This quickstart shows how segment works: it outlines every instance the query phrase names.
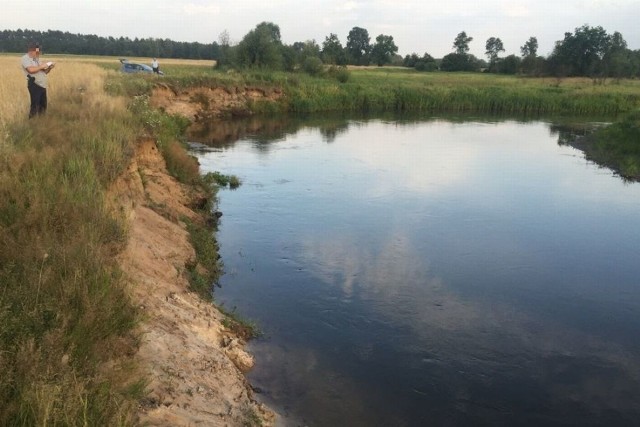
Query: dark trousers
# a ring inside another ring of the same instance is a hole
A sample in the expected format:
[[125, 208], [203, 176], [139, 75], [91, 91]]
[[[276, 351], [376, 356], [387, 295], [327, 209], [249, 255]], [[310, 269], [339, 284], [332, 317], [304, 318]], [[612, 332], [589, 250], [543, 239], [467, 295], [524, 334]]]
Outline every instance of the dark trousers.
[[31, 105], [30, 106], [29, 119], [36, 115], [43, 114], [46, 112], [47, 106], [47, 93], [46, 89], [36, 84], [33, 79], [29, 79], [28, 84], [28, 89], [30, 96]]

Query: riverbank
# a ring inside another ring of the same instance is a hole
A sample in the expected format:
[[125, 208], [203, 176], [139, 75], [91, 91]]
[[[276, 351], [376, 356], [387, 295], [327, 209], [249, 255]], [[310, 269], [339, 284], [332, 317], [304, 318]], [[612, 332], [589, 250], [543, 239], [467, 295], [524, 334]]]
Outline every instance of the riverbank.
[[[467, 112], [520, 115], [534, 118], [541, 115], [614, 115], [632, 111], [640, 105], [640, 82], [633, 80], [610, 81], [605, 84], [596, 84], [588, 78], [535, 78], [478, 73], [417, 72], [409, 69], [383, 67], [347, 70], [345, 75], [329, 71], [319, 76], [310, 76], [303, 73], [270, 72], [253, 70], [242, 72], [223, 72], [211, 69], [175, 68], [167, 67], [162, 83], [178, 93], [200, 88], [223, 89], [231, 91], [253, 88], [267, 94], [276, 93], [283, 95], [252, 100], [246, 106], [251, 113], [307, 113], [328, 112], [371, 113], [394, 112], [460, 113]], [[145, 94], [150, 95], [154, 88], [153, 83], [140, 83], [130, 89], [138, 95]], [[205, 108], [206, 98], [193, 98], [202, 101]], [[227, 117], [233, 116], [233, 111], [229, 111]]]
[[[60, 62], [50, 84], [48, 115], [27, 120], [28, 102], [22, 74], [13, 72], [17, 58], [0, 58], [9, 63], [0, 72], [0, 305], [0, 425], [271, 425], [275, 415], [253, 399], [252, 391], [243, 374], [252, 364], [252, 358], [243, 349], [244, 340], [231, 331], [231, 321], [210, 302], [211, 278], [219, 275], [207, 201], [214, 197], [202, 180], [196, 163], [177, 140], [186, 120], [157, 113], [142, 99], [104, 93], [109, 80], [126, 80], [95, 65]], [[194, 230], [208, 237], [210, 254], [195, 251]]]
[[209, 302], [203, 300], [191, 290], [185, 272], [188, 265], [193, 264], [196, 256], [185, 223], [177, 218], [185, 218], [190, 221], [201, 221], [200, 214], [193, 210], [194, 201], [204, 197], [192, 188], [181, 184], [168, 174], [164, 160], [152, 139], [145, 139], [137, 144], [134, 157], [126, 172], [117, 179], [109, 192], [115, 206], [123, 210], [128, 222], [129, 236], [125, 248], [118, 257], [121, 266], [132, 284], [131, 290], [133, 300], [141, 311], [144, 319], [140, 326], [140, 344], [138, 356], [145, 377], [150, 379], [136, 417], [139, 425], [271, 425], [275, 415], [265, 407], [254, 400], [252, 389], [242, 374], [253, 367], [253, 358], [243, 350], [244, 341], [223, 326], [226, 317]]
[[640, 181], [640, 110], [628, 115], [620, 121], [598, 130], [594, 134], [575, 140], [572, 145], [585, 153], [586, 158], [600, 165], [611, 169], [625, 179], [635, 181]]

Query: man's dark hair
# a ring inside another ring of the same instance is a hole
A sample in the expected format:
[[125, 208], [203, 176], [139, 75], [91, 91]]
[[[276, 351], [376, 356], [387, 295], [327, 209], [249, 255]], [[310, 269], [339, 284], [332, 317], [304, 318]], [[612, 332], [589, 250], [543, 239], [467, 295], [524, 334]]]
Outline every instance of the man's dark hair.
[[31, 51], [41, 47], [39, 43], [35, 41], [32, 41], [28, 43], [28, 50]]

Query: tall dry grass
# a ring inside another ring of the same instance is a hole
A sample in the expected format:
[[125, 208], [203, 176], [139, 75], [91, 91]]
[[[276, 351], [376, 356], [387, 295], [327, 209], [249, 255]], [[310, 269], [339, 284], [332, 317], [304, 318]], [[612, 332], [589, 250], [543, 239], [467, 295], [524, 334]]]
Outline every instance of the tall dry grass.
[[4, 146], [9, 138], [8, 131], [8, 125], [18, 120], [22, 112], [28, 115], [29, 99], [27, 88], [26, 79], [21, 69], [20, 60], [19, 56], [12, 57], [6, 56], [0, 56], [0, 146]]
[[[56, 62], [56, 66], [49, 75], [49, 87], [47, 92], [49, 109], [61, 108], [65, 110], [68, 95], [82, 96], [86, 99], [84, 107], [100, 112], [101, 111], [109, 113], [115, 110], [124, 110], [126, 106], [124, 99], [107, 95], [103, 90], [104, 80], [106, 73], [104, 69], [88, 62], [63, 57], [51, 58], [44, 56], [43, 60], [52, 59]], [[10, 124], [21, 123], [27, 120], [30, 102], [26, 79], [22, 71], [20, 63], [20, 55], [10, 56], [1, 55], [0, 63], [0, 144], [6, 145], [9, 139], [8, 128]]]
[[62, 60], [50, 74], [49, 107], [46, 115], [28, 120], [28, 96], [25, 79], [19, 67], [19, 57], [0, 57], [0, 116], [3, 120], [0, 153], [0, 373], [0, 425], [121, 425], [130, 422], [130, 412], [142, 384], [134, 380], [125, 355], [132, 353], [136, 340], [131, 332], [137, 316], [125, 292], [125, 284], [114, 261], [114, 255], [126, 239], [124, 220], [106, 206], [105, 190], [126, 166], [140, 127], [122, 99], [106, 95], [103, 88], [106, 71], [95, 65]]

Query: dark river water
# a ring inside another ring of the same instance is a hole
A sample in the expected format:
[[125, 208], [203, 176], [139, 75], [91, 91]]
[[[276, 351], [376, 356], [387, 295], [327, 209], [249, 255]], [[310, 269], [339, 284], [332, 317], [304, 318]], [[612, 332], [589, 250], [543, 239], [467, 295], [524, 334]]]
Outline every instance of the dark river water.
[[257, 365], [248, 377], [259, 390], [258, 398], [282, 413], [281, 424], [319, 426], [461, 426], [640, 425], [640, 183], [626, 183], [607, 170], [585, 161], [582, 153], [558, 142], [567, 139], [567, 130], [550, 122], [494, 121], [433, 119], [422, 121], [376, 119], [319, 121], [276, 124], [220, 125], [212, 151], [197, 153], [203, 172], [216, 170], [241, 177], [240, 189], [219, 191], [219, 209], [224, 213], [217, 233], [226, 272], [214, 294], [217, 302], [258, 323], [265, 335], [249, 344]]

